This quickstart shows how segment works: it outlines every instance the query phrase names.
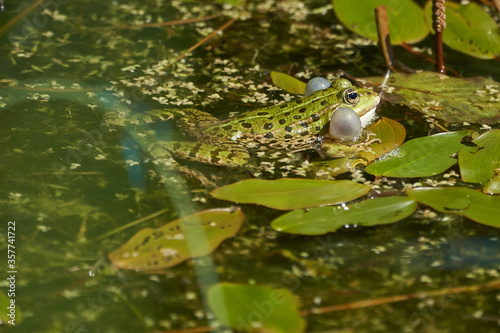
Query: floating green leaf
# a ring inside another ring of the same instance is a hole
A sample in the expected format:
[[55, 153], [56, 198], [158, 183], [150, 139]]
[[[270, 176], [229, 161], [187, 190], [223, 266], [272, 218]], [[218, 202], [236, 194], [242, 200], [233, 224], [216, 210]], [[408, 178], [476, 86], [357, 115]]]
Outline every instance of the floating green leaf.
[[456, 188], [422, 188], [408, 189], [407, 194], [412, 197], [416, 198], [419, 202], [429, 206], [443, 213], [453, 213], [463, 215], [477, 222], [494, 227], [500, 227], [500, 219], [497, 217], [500, 216], [500, 197], [488, 195], [468, 188], [454, 187]]
[[368, 164], [380, 156], [393, 150], [400, 146], [403, 143], [406, 136], [406, 131], [403, 125], [394, 120], [385, 117], [368, 127], [369, 131], [376, 135], [373, 137], [381, 141], [375, 141], [369, 146], [371, 151], [364, 151], [360, 152], [359, 156], [367, 160]]
[[396, 1], [390, 0], [358, 0], [354, 2], [351, 0], [334, 0], [333, 3], [334, 10], [337, 17], [345, 27], [360, 35], [373, 40], [378, 41], [374, 9], [380, 5], [385, 5], [387, 10], [387, 14], [390, 36], [392, 44], [398, 44], [405, 43], [410, 44], [415, 43], [423, 39], [429, 33], [423, 17], [423, 11], [417, 4], [410, 0], [400, 0]]
[[[496, 22], [476, 3], [470, 3], [466, 5], [462, 5], [448, 0], [445, 5], [446, 7], [446, 27], [443, 32], [443, 43], [455, 50], [478, 58], [487, 59], [491, 59], [500, 56], [500, 31]], [[428, 26], [432, 31], [432, 0], [425, 5], [425, 18]]]
[[478, 146], [474, 151], [460, 151], [458, 158], [462, 180], [467, 182], [484, 183], [490, 180], [495, 174], [495, 170], [500, 167], [500, 130], [493, 130], [485, 133], [480, 136], [472, 142]]
[[117, 268], [151, 272], [161, 271], [165, 269], [176, 265], [188, 259], [207, 255], [216, 249], [222, 241], [235, 235], [243, 222], [244, 216], [240, 208], [222, 208], [202, 211], [171, 222], [157, 229], [147, 228], [140, 230], [126, 243], [116, 250], [108, 254], [109, 259]]
[[486, 193], [495, 194], [499, 194], [500, 192], [500, 175], [498, 174], [492, 179], [484, 186], [483, 191]]
[[450, 156], [460, 150], [471, 150], [472, 148], [461, 144], [461, 140], [466, 136], [471, 135], [473, 131], [461, 131], [453, 132], [443, 133], [421, 138], [413, 139], [404, 143], [401, 147], [388, 154], [383, 156], [378, 160], [365, 168], [367, 172], [374, 175], [381, 175], [391, 177], [424, 177], [438, 174], [444, 171], [457, 162], [456, 159]]
[[[500, 122], [500, 100], [499, 96], [500, 84], [493, 80], [480, 77], [472, 78], [453, 78], [433, 72], [422, 72], [413, 74], [392, 73], [387, 83], [389, 87], [385, 89], [385, 99], [394, 104], [403, 104], [424, 114], [452, 123], [460, 124], [464, 122], [484, 124], [495, 124]], [[375, 85], [381, 85], [383, 77], [371, 77], [359, 81]]]
[[218, 199], [232, 201], [238, 203], [249, 203], [258, 204], [277, 209], [287, 210], [304, 208], [323, 205], [331, 205], [349, 201], [357, 198], [369, 192], [372, 187], [347, 180], [330, 181], [324, 180], [294, 179], [284, 178], [277, 180], [270, 180], [250, 179], [216, 189], [210, 194]]
[[346, 206], [326, 207], [313, 208], [306, 210], [296, 210], [285, 214], [274, 220], [270, 225], [277, 231], [296, 234], [313, 235], [320, 235], [335, 231], [343, 227], [347, 224], [352, 225], [370, 226], [394, 223], [412, 214], [416, 208], [416, 201], [407, 197], [398, 197], [394, 196], [366, 200]]
[[341, 174], [360, 165], [366, 165], [372, 162], [377, 158], [390, 151], [397, 148], [403, 143], [406, 136], [406, 131], [403, 125], [391, 119], [383, 117], [383, 118], [366, 128], [369, 131], [376, 135], [370, 139], [376, 138], [377, 140], [370, 144], [366, 150], [361, 151], [356, 155], [352, 156], [348, 156], [327, 161], [313, 162], [314, 166], [319, 169], [328, 169], [331, 174], [336, 175]]
[[297, 94], [304, 94], [305, 92], [306, 83], [303, 82], [293, 77], [283, 73], [271, 71], [271, 77], [274, 84], [278, 87], [290, 93]]
[[286, 333], [300, 333], [305, 331], [305, 321], [301, 318], [298, 310], [296, 301], [292, 293], [286, 289], [273, 289], [267, 286], [249, 285], [222, 283], [211, 286], [207, 293], [208, 303], [217, 320], [224, 326], [229, 327], [239, 332], [263, 332]]

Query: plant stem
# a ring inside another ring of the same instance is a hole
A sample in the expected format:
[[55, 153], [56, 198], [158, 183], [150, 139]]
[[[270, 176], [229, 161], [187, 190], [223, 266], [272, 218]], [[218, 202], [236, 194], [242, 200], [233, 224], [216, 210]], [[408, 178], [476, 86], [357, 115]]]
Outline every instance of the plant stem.
[[384, 59], [387, 68], [394, 70], [395, 62], [392, 46], [390, 39], [389, 30], [387, 19], [386, 7], [384, 5], [380, 5], [375, 9], [375, 13], [377, 26], [377, 30], [380, 46]]
[[446, 72], [444, 63], [443, 54], [443, 47], [442, 43], [443, 37], [443, 30], [445, 29], [446, 25], [445, 4], [445, 0], [433, 0], [433, 29], [435, 30], [435, 34], [434, 38], [435, 42], [436, 71], [437, 72], [443, 74]]
[[499, 12], [500, 12], [500, 0], [493, 0], [494, 4]]
[[175, 63], [197, 48], [216, 36], [218, 35], [227, 28], [235, 22], [235, 19], [231, 19], [223, 25], [216, 30], [211, 33], [201, 40], [196, 43], [187, 50], [179, 55], [173, 62], [164, 67], [165, 68], [166, 68]]
[[416, 292], [408, 294], [398, 295], [373, 299], [368, 299], [356, 301], [353, 302], [311, 309], [307, 309], [300, 312], [302, 316], [314, 314], [320, 314], [338, 311], [364, 308], [404, 301], [414, 299], [422, 299], [454, 294], [475, 293], [480, 291], [495, 290], [500, 288], [500, 280], [495, 280], [493, 281], [481, 284], [464, 286], [460, 286], [436, 290]]
[[17, 14], [17, 15], [4, 25], [0, 27], [0, 36], [1, 36], [5, 33], [15, 24], [37, 7], [45, 1], [46, 0], [37, 0], [32, 3], [25, 9], [21, 12]]

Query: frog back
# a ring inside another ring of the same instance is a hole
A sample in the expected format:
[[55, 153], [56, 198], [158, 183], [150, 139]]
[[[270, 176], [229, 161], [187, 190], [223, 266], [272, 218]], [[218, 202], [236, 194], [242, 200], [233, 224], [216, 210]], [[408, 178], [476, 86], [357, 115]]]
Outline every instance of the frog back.
[[339, 87], [333, 87], [319, 91], [309, 96], [303, 97], [290, 102], [275, 106], [249, 111], [215, 125], [207, 127], [206, 130], [211, 136], [220, 138], [225, 137], [230, 140], [244, 140], [248, 138], [263, 140], [270, 140], [277, 139], [290, 140], [296, 138], [305, 138], [317, 134], [328, 122], [333, 110], [339, 106], [341, 98]]

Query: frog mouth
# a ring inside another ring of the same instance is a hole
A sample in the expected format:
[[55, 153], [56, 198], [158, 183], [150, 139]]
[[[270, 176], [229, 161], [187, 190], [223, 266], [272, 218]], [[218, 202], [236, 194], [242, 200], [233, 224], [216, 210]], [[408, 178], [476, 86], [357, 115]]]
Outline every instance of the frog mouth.
[[377, 98], [377, 100], [373, 107], [367, 111], [360, 117], [361, 121], [361, 125], [363, 128], [369, 124], [370, 123], [371, 123], [375, 116], [375, 114], [377, 107], [380, 102], [380, 98]]
[[366, 112], [363, 116], [360, 117], [361, 121], [361, 125], [363, 128], [368, 125], [372, 121], [375, 116], [376, 107], [374, 107]]

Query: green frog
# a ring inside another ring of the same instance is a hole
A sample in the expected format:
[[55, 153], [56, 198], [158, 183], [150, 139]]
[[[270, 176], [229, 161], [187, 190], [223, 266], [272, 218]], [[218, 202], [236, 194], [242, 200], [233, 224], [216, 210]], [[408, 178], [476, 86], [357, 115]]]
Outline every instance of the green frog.
[[153, 111], [146, 115], [142, 114], [142, 118], [151, 123], [157, 117], [166, 120], [174, 118], [178, 127], [183, 134], [192, 139], [184, 141], [166, 141], [158, 143], [174, 157], [218, 166], [242, 166], [247, 164], [252, 152], [256, 154], [281, 150], [292, 153], [316, 149], [320, 155], [331, 157], [345, 156], [358, 150], [360, 145], [348, 145], [330, 137], [328, 130], [331, 116], [339, 107], [346, 107], [355, 111], [360, 118], [363, 127], [371, 121], [374, 116], [376, 107], [380, 101], [379, 95], [368, 89], [353, 87], [348, 80], [340, 78], [333, 82], [329, 88], [317, 91], [308, 96], [280, 105], [249, 111], [222, 121], [205, 112], [194, 109]]
[[192, 170], [180, 166], [176, 159], [189, 160], [217, 166], [239, 167], [253, 164], [249, 161], [252, 156], [263, 157], [280, 157], [279, 152], [288, 156], [299, 152], [315, 150], [322, 156], [333, 157], [348, 156], [366, 148], [367, 142], [345, 143], [331, 137], [329, 133], [329, 125], [332, 115], [340, 108], [350, 108], [359, 116], [363, 127], [373, 119], [380, 98], [376, 93], [368, 89], [353, 87], [348, 80], [340, 78], [334, 81], [330, 87], [313, 93], [290, 102], [270, 107], [253, 110], [221, 121], [208, 113], [194, 109], [172, 110], [156, 110], [131, 116], [121, 117], [115, 113], [110, 122], [116, 125], [152, 123], [158, 120], [167, 120], [174, 119], [181, 133], [186, 136], [186, 140], [168, 141], [149, 140], [147, 149], [155, 164], [193, 174]]

